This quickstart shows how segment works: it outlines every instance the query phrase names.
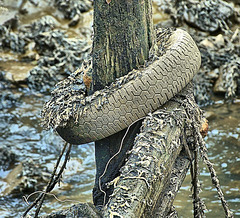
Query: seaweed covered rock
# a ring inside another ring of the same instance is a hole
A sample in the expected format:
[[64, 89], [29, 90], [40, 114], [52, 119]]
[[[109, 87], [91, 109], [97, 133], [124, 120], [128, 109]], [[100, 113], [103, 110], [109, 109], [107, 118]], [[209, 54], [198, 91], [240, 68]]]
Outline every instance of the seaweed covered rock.
[[44, 16], [39, 19], [34, 21], [30, 24], [21, 26], [19, 28], [19, 33], [21, 33], [25, 35], [28, 39], [36, 41], [35, 37], [36, 37], [45, 32], [48, 32], [53, 30], [58, 27], [60, 27], [60, 23], [52, 16], [48, 15], [46, 16]]
[[16, 158], [16, 154], [13, 153], [10, 149], [5, 146], [1, 146], [3, 147], [0, 147], [0, 169], [3, 170], [7, 170], [10, 166], [10, 165], [14, 163]]
[[55, 0], [54, 3], [58, 9], [60, 11], [63, 13], [65, 18], [68, 19], [72, 19], [76, 16], [80, 16], [81, 14], [82, 13], [88, 11], [92, 8], [92, 2], [88, 0], [81, 0], [83, 1], [75, 0], [71, 0], [67, 1], [63, 0]]
[[10, 50], [19, 53], [24, 53], [25, 51], [24, 46], [25, 48], [26, 43], [23, 37], [22, 37], [15, 33], [8, 30], [7, 27], [0, 25], [0, 49], [3, 50]]
[[56, 84], [57, 80], [57, 72], [56, 68], [52, 68], [42, 67], [37, 66], [30, 70], [29, 74], [30, 74], [27, 79], [28, 86], [30, 89], [42, 92], [49, 92], [54, 85]]
[[207, 0], [201, 1], [185, 1], [168, 0], [166, 1], [159, 1], [158, 4], [159, 9], [165, 13], [169, 14], [171, 18], [171, 22], [168, 21], [158, 25], [160, 26], [169, 25], [181, 26], [181, 28], [187, 28], [199, 47], [201, 54], [202, 61], [199, 73], [195, 76], [194, 81], [195, 85], [194, 92], [195, 97], [199, 105], [203, 106], [212, 103], [215, 94], [221, 94], [225, 95], [225, 99], [231, 99], [239, 94], [240, 74], [239, 62], [240, 50], [240, 40], [239, 28], [235, 25], [240, 23], [240, 14], [239, 7], [234, 7], [234, 4], [221, 0], [215, 0], [211, 1]]
[[59, 30], [60, 24], [53, 16], [47, 15], [27, 25], [20, 26], [16, 32], [10, 31], [4, 26], [0, 26], [0, 48], [2, 51], [6, 51], [10, 50], [19, 53], [23, 54], [22, 59], [27, 62], [36, 60], [37, 66], [33, 67], [28, 73], [24, 82], [27, 83], [28, 87], [33, 90], [43, 92], [50, 91], [53, 86], [59, 81], [81, 66], [82, 62], [89, 55], [91, 46], [86, 41], [76, 38], [69, 38], [63, 30]]
[[171, 0], [161, 1], [160, 0], [159, 5], [160, 9], [169, 14], [174, 21], [175, 25], [180, 26], [184, 22], [203, 31], [210, 32], [214, 32], [220, 29], [226, 31], [224, 30], [229, 30], [229, 26], [231, 26], [231, 20], [239, 20], [239, 12], [236, 11], [232, 5], [224, 1], [220, 0], [208, 0], [200, 1], [202, 0], [193, 1], [189, 1], [185, 0], [181, 1]]
[[239, 29], [235, 29], [237, 30], [232, 34], [223, 35], [221, 34], [214, 36], [202, 37], [202, 39], [199, 43], [199, 48], [201, 52], [202, 60], [202, 66], [198, 75], [194, 78], [195, 86], [195, 96], [199, 104], [205, 105], [210, 98], [210, 93], [212, 89], [214, 93], [221, 93], [225, 94], [225, 99], [231, 99], [238, 94], [239, 88], [238, 82], [240, 77], [240, 45], [239, 41], [240, 37]]

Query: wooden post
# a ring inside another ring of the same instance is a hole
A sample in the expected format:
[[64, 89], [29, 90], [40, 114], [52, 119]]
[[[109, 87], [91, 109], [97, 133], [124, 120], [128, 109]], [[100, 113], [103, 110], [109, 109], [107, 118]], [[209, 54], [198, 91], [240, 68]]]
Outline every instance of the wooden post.
[[[95, 91], [101, 89], [112, 82], [117, 78], [127, 74], [131, 70], [144, 64], [144, 62], [148, 57], [148, 53], [153, 41], [152, 2], [151, 0], [111, 0], [109, 4], [104, 0], [94, 1], [94, 28], [93, 51], [92, 55], [93, 61], [93, 90]], [[93, 192], [94, 205], [103, 205], [103, 192], [100, 191], [99, 182], [99, 178], [101, 178], [101, 187], [107, 194], [107, 200], [109, 195], [112, 193], [112, 188], [106, 188], [105, 184], [119, 175], [119, 169], [124, 163], [127, 156], [127, 151], [132, 147], [134, 139], [139, 130], [141, 124], [139, 122], [132, 126], [127, 136], [124, 141], [120, 154], [112, 160], [104, 176], [102, 176], [108, 161], [119, 149], [121, 142], [126, 130], [124, 130], [114, 135], [102, 140], [95, 142], [96, 174], [95, 186]]]

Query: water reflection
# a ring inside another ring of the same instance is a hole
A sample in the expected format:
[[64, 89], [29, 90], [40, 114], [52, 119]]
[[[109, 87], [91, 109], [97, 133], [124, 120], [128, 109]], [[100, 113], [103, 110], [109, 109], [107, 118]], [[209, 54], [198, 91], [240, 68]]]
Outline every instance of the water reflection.
[[[52, 131], [44, 131], [40, 124], [40, 111], [44, 102], [49, 98], [49, 96], [31, 95], [22, 96], [22, 97], [17, 106], [3, 109], [0, 114], [0, 138], [1, 148], [5, 148], [9, 154], [14, 154], [13, 161], [10, 165], [5, 168], [0, 170], [0, 217], [20, 217], [22, 213], [26, 208], [26, 205], [22, 199], [22, 196], [32, 192], [21, 191], [17, 194], [11, 192], [7, 195], [3, 196], [9, 188], [9, 183], [14, 182], [8, 180], [16, 177], [10, 177], [10, 172], [14, 171], [18, 172], [20, 162], [32, 161], [42, 173], [41, 175], [46, 177], [46, 181], [38, 181], [43, 185], [39, 187], [45, 186], [50, 173], [53, 169], [57, 158], [63, 145], [63, 140]], [[91, 195], [95, 174], [94, 147], [92, 143], [80, 146], [75, 146], [72, 148], [71, 157], [64, 174], [62, 182], [60, 186], [55, 188], [53, 193], [61, 200], [69, 199], [72, 201], [63, 202], [59, 202], [52, 196], [47, 197], [46, 202], [43, 208], [44, 214], [48, 213], [54, 210], [61, 209], [77, 202], [88, 202], [92, 199]], [[30, 198], [29, 203], [34, 200], [35, 195]]]
[[[63, 140], [51, 131], [44, 131], [39, 123], [40, 117], [40, 111], [43, 104], [49, 97], [39, 96], [23, 96], [18, 107], [8, 108], [3, 110], [0, 116], [0, 141], [1, 145], [7, 147], [11, 153], [16, 154], [14, 164], [0, 171], [0, 188], [1, 194], [7, 185], [6, 178], [11, 171], [18, 163], [28, 159], [37, 163], [42, 172], [46, 173], [46, 177], [52, 171], [58, 155], [63, 145]], [[206, 139], [210, 160], [215, 164], [215, 168], [219, 177], [225, 196], [229, 203], [230, 207], [234, 212], [236, 216], [240, 214], [240, 197], [239, 193], [240, 183], [240, 139], [239, 135], [240, 125], [239, 121], [240, 117], [240, 110], [239, 103], [228, 105], [223, 103], [206, 108], [206, 110], [215, 114], [209, 118], [210, 130]], [[55, 188], [53, 192], [61, 201], [56, 200], [53, 196], [48, 196], [43, 207], [43, 214], [69, 207], [72, 204], [80, 202], [92, 202], [92, 188], [94, 184], [95, 171], [94, 152], [94, 148], [93, 143], [79, 146], [74, 146], [71, 153], [71, 159], [68, 164], [61, 185]], [[223, 217], [223, 212], [215, 190], [212, 186], [209, 174], [204, 164], [201, 164], [201, 172], [200, 179], [202, 183], [202, 191], [201, 196], [205, 202], [208, 208], [207, 217]], [[21, 197], [29, 193], [22, 192], [17, 195], [0, 196], [0, 217], [19, 217], [25, 209], [26, 206]], [[187, 175], [184, 183], [174, 203], [179, 213], [180, 217], [192, 217], [192, 208], [190, 186], [190, 175]], [[35, 196], [31, 196], [29, 202], [33, 201]], [[46, 185], [46, 182], [41, 185]]]
[[[215, 168], [220, 181], [221, 186], [231, 209], [235, 214], [235, 216], [240, 216], [240, 143], [240, 121], [240, 105], [239, 102], [233, 105], [223, 104], [217, 104], [204, 109], [208, 112], [212, 112], [216, 115], [211, 119], [209, 119], [210, 130], [207, 137], [205, 139], [207, 144], [209, 157]], [[208, 210], [207, 213], [207, 217], [224, 217], [224, 213], [220, 201], [218, 198], [216, 190], [213, 188], [208, 170], [205, 165], [201, 163], [200, 179], [202, 184], [202, 192], [200, 195], [205, 202]], [[190, 175], [187, 176], [181, 189], [177, 196], [174, 204], [179, 213], [180, 217], [192, 217], [191, 191], [190, 193], [191, 184]]]

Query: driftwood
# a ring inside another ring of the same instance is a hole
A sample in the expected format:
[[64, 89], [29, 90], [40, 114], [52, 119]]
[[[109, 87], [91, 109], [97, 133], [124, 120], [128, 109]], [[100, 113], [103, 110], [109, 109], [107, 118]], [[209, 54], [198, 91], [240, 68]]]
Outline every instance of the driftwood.
[[[185, 150], [189, 145], [190, 149], [194, 144], [194, 128], [199, 127], [197, 131], [200, 131], [201, 122], [203, 119], [201, 111], [195, 102], [192, 93], [192, 88], [190, 84], [179, 95], [172, 99], [155, 112], [147, 116], [144, 120], [140, 132], [136, 138], [132, 149], [129, 153], [128, 159], [125, 165], [120, 170], [120, 176], [115, 179], [107, 185], [114, 185], [114, 190], [107, 204], [99, 213], [95, 211], [87, 204], [78, 204], [66, 211], [61, 211], [53, 214], [47, 217], [57, 217], [61, 215], [68, 217], [80, 217], [90, 213], [89, 217], [97, 217], [101, 216], [106, 217], [172, 217], [177, 214], [172, 208], [173, 201], [182, 183], [189, 168], [190, 162], [189, 158]], [[80, 211], [84, 211], [84, 214], [81, 215]]]
[[[187, 170], [188, 171], [190, 163], [189, 159], [186, 158], [186, 154], [183, 150], [177, 158], [173, 166], [171, 174], [168, 180], [165, 184], [163, 188], [163, 190], [161, 194], [161, 201], [157, 202], [157, 204], [159, 207], [154, 210], [154, 217], [174, 217], [177, 213], [172, 206], [173, 201], [181, 185], [184, 180]], [[81, 203], [83, 204], [78, 204], [73, 206], [66, 210], [55, 212], [47, 216], [49, 218], [56, 218], [61, 216], [66, 217], [87, 217], [92, 218], [101, 217], [101, 215], [99, 211], [90, 203]]]
[[[184, 178], [184, 175], [181, 175], [182, 179], [179, 178], [174, 180], [174, 165], [178, 156], [188, 141], [192, 142], [193, 129], [193, 122], [200, 127], [202, 115], [200, 109], [196, 104], [188, 86], [177, 98], [170, 101], [155, 112], [147, 116], [144, 120], [140, 134], [136, 137], [134, 145], [127, 162], [121, 169], [121, 175], [112, 182], [117, 181], [109, 202], [103, 212], [103, 217], [111, 217], [111, 215], [116, 215], [120, 217], [154, 217], [158, 214], [168, 215], [169, 209], [169, 204], [171, 205], [180, 185]], [[169, 190], [168, 188], [170, 184], [176, 188]], [[178, 179], [181, 183], [175, 184]], [[157, 208], [162, 208], [160, 212]], [[181, 171], [186, 173], [186, 170]], [[173, 174], [171, 178], [171, 173]]]

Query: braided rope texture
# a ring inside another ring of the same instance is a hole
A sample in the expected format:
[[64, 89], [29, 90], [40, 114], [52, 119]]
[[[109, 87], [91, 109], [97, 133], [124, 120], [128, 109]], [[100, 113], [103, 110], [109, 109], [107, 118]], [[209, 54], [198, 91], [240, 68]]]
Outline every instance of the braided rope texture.
[[77, 121], [70, 118], [66, 126], [62, 127], [60, 126], [56, 129], [60, 136], [68, 142], [72, 144], [82, 144], [102, 139], [120, 131], [130, 125], [135, 121], [146, 116], [147, 114], [156, 110], [183, 89], [192, 79], [199, 69], [201, 64], [201, 56], [197, 46], [189, 34], [181, 29], [176, 29], [169, 38], [165, 54], [143, 69], [141, 75], [123, 85], [109, 94], [106, 102], [102, 105], [100, 109], [95, 106], [100, 99], [96, 99], [85, 107], [87, 107], [86, 112], [79, 115]]

